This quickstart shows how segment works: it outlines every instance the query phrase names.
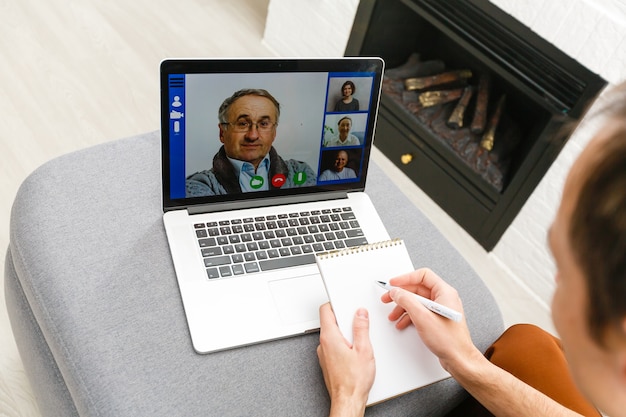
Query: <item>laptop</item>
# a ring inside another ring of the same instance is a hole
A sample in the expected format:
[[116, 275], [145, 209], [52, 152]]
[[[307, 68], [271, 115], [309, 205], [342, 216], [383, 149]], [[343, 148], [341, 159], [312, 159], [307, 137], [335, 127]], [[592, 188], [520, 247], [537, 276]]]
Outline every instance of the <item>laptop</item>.
[[378, 109], [384, 63], [380, 58], [358, 58], [325, 59], [167, 59], [160, 64], [162, 144], [163, 219], [194, 351], [203, 354], [319, 331], [319, 306], [329, 300], [315, 261], [316, 254], [388, 239], [388, 234], [369, 198], [364, 192]]

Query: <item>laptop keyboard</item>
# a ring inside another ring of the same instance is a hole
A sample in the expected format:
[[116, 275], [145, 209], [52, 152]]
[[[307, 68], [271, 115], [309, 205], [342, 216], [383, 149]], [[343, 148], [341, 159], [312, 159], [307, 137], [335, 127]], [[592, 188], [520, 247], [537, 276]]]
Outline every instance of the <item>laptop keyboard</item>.
[[256, 217], [236, 218], [214, 222], [193, 224], [209, 279], [223, 278], [302, 265], [315, 263], [315, 253], [326, 252], [361, 245], [368, 244], [351, 207], [339, 208]]

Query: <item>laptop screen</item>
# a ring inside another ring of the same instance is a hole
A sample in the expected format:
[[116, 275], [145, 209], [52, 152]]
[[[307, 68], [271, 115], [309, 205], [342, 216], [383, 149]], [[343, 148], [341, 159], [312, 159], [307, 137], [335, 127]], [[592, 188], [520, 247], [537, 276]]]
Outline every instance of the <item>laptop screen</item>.
[[161, 91], [163, 174], [163, 201], [165, 210], [195, 205], [334, 191], [363, 190], [377, 113], [383, 64], [379, 58], [340, 58], [336, 59], [278, 59], [164, 60], [161, 65]]

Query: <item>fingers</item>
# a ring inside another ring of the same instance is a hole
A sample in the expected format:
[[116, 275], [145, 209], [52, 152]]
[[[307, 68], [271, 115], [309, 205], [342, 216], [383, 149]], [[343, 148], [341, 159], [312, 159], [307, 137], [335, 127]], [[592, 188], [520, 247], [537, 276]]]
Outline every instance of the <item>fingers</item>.
[[367, 309], [360, 308], [355, 314], [353, 322], [353, 344], [354, 348], [360, 351], [367, 349], [371, 349], [371, 344], [369, 336], [369, 317]]

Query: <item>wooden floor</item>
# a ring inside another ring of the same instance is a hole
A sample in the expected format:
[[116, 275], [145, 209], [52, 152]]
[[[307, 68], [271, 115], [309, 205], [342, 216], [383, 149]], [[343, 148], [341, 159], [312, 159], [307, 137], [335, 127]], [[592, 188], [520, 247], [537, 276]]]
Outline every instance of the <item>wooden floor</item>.
[[[0, 251], [8, 246], [10, 209], [17, 189], [26, 176], [39, 166], [59, 155], [100, 143], [159, 129], [159, 96], [158, 67], [161, 60], [168, 57], [207, 57], [272, 56], [271, 52], [261, 43], [269, 0], [182, 0], [177, 2], [162, 0], [0, 0], [0, 142]], [[528, 300], [502, 276], [502, 271], [485, 252], [376, 149], [373, 158], [393, 176], [401, 187], [459, 250], [487, 283], [499, 301], [507, 323], [528, 321], [549, 326], [544, 309], [531, 308]], [[0, 416], [45, 416], [37, 410], [12, 336], [3, 300], [0, 305]], [[1, 286], [0, 296], [4, 301], [4, 290]]]

